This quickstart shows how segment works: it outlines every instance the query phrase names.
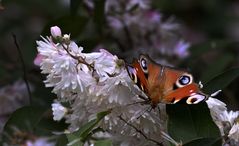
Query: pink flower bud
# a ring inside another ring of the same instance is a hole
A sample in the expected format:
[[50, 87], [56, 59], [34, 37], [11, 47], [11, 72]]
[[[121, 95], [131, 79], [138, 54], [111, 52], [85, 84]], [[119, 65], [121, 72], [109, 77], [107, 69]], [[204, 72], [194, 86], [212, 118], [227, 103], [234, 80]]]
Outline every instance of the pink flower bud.
[[54, 26], [50, 28], [51, 34], [54, 38], [59, 37], [62, 35], [61, 30], [58, 26]]
[[41, 66], [40, 65], [42, 61], [43, 57], [42, 55], [38, 53], [34, 60], [34, 64], [37, 66]]

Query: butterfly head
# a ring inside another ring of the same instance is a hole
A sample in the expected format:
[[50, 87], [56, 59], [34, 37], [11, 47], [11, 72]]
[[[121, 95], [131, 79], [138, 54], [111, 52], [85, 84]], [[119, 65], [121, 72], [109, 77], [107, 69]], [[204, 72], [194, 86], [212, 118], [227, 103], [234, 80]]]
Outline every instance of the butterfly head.
[[141, 55], [138, 60], [134, 60], [132, 64], [126, 66], [129, 75], [132, 80], [149, 98], [154, 106], [160, 102], [167, 103], [177, 103], [196, 104], [203, 101], [207, 99], [207, 95], [201, 92], [198, 84], [194, 82], [193, 77], [191, 74], [184, 71], [174, 69], [170, 67], [163, 66], [152, 61], [149, 57], [145, 55]]

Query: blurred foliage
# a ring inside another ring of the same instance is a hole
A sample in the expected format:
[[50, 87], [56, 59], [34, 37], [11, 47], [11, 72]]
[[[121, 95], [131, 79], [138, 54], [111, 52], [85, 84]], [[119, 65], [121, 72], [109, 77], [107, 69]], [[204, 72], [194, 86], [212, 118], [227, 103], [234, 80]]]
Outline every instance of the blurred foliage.
[[[39, 39], [40, 35], [44, 36], [49, 35], [49, 28], [54, 25], [61, 27], [64, 33], [70, 33], [72, 38], [78, 41], [80, 45], [84, 47], [87, 52], [92, 51], [97, 44], [106, 42], [105, 40], [110, 39], [102, 33], [104, 29], [105, 20], [104, 11], [104, 0], [96, 0], [94, 4], [98, 7], [92, 14], [88, 14], [81, 0], [53, 0], [49, 1], [39, 0], [23, 0], [19, 1], [15, 0], [2, 0], [0, 7], [0, 32], [1, 36], [0, 43], [0, 88], [18, 79], [23, 77], [23, 73], [20, 60], [13, 39], [12, 34], [16, 35], [26, 64], [28, 80], [34, 85], [33, 100], [32, 106], [23, 107], [12, 114], [4, 128], [4, 132], [11, 134], [12, 130], [11, 126], [14, 125], [23, 130], [34, 132], [38, 131], [37, 134], [49, 134], [53, 130], [63, 130], [67, 125], [52, 121], [51, 115], [44, 115], [46, 111], [41, 109], [49, 109], [51, 103], [56, 95], [51, 94], [51, 89], [45, 88], [43, 83], [44, 77], [40, 73], [39, 68], [33, 65], [33, 60], [36, 55], [36, 45], [35, 41]], [[196, 78], [206, 84], [205, 92], [211, 93], [219, 89], [224, 89], [219, 98], [228, 104], [229, 109], [238, 109], [239, 101], [239, 81], [238, 77], [239, 73], [239, 47], [238, 43], [239, 39], [239, 31], [237, 27], [239, 20], [239, 2], [235, 0], [212, 0], [208, 1], [178, 0], [162, 0], [158, 1], [154, 1], [154, 7], [164, 14], [165, 19], [174, 15], [183, 25], [181, 32], [186, 40], [192, 43], [189, 57], [176, 64], [180, 67], [185, 68], [189, 68]], [[185, 129], [185, 125], [195, 127], [196, 131], [188, 131], [187, 135], [191, 135], [190, 139], [185, 138], [183, 141], [188, 146], [203, 145], [210, 143], [210, 145], [218, 145], [218, 130], [212, 122], [210, 118], [208, 109], [203, 105], [199, 105], [187, 108], [177, 107], [173, 106], [168, 107], [168, 113], [170, 117], [169, 128], [170, 134], [174, 135], [179, 135], [181, 129]], [[57, 141], [57, 145], [61, 145], [66, 143], [68, 139], [73, 137], [69, 136], [61, 136]], [[202, 127], [210, 129], [214, 127], [214, 134], [200, 132]], [[111, 145], [111, 141], [98, 141], [96, 145]], [[100, 118], [95, 121], [85, 134], [89, 134], [98, 122]], [[120, 56], [120, 51], [109, 48], [108, 49]], [[190, 116], [191, 120], [186, 120], [192, 111], [196, 117]], [[200, 108], [205, 112], [200, 112], [194, 108]], [[174, 127], [180, 124], [179, 129]], [[8, 141], [7, 137], [3, 137], [4, 140]], [[196, 119], [199, 117], [204, 120]], [[174, 111], [177, 111], [176, 117]]]

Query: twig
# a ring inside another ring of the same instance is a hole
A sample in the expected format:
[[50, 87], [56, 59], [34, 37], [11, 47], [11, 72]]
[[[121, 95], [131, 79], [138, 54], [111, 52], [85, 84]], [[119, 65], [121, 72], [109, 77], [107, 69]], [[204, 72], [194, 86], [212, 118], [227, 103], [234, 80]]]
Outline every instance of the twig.
[[120, 120], [121, 120], [131, 127], [135, 129], [137, 133], [138, 132], [140, 134], [146, 139], [155, 143], [160, 146], [164, 146], [163, 145], [162, 143], [155, 140], [147, 137], [144, 133], [132, 124], [128, 122], [123, 118], [120, 116], [118, 116]]
[[74, 59], [78, 61], [78, 64], [81, 63], [86, 65], [94, 71], [95, 71], [94, 66], [93, 65], [86, 62], [83, 57], [79, 56], [75, 56], [69, 52], [68, 45], [67, 48], [64, 46], [65, 45], [61, 43], [61, 44], [63, 48], [67, 53], [68, 54]]
[[17, 39], [15, 34], [12, 34], [12, 35], [14, 42], [15, 45], [17, 49], [21, 63], [23, 72], [23, 78], [27, 88], [29, 98], [29, 102], [31, 106], [32, 100], [32, 98], [30, 88], [27, 77], [26, 68], [26, 67], [23, 57], [21, 50], [18, 44]]

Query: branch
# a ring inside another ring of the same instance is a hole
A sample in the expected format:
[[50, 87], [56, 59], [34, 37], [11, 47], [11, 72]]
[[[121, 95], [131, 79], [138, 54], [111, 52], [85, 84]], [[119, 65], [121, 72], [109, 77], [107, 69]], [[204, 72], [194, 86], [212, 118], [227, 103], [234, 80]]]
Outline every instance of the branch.
[[29, 98], [29, 102], [31, 105], [32, 101], [32, 98], [30, 88], [27, 77], [26, 67], [23, 57], [21, 50], [18, 44], [17, 39], [15, 34], [12, 34], [12, 35], [14, 42], [15, 45], [17, 49], [21, 63], [23, 72], [23, 78], [27, 88]]
[[90, 69], [92, 69], [94, 72], [95, 70], [93, 65], [86, 62], [83, 57], [79, 56], [75, 56], [69, 52], [68, 45], [67, 48], [64, 46], [65, 45], [61, 43], [61, 45], [63, 48], [67, 53], [69, 55], [74, 59], [78, 61], [78, 65], [80, 63], [87, 65]]
[[145, 139], [155, 143], [159, 146], [163, 146], [163, 144], [162, 143], [155, 140], [147, 137], [144, 133], [132, 124], [128, 122], [120, 116], [119, 117], [120, 121], [121, 120], [131, 127], [137, 131], [135, 132], [137, 132], [142, 135]]

